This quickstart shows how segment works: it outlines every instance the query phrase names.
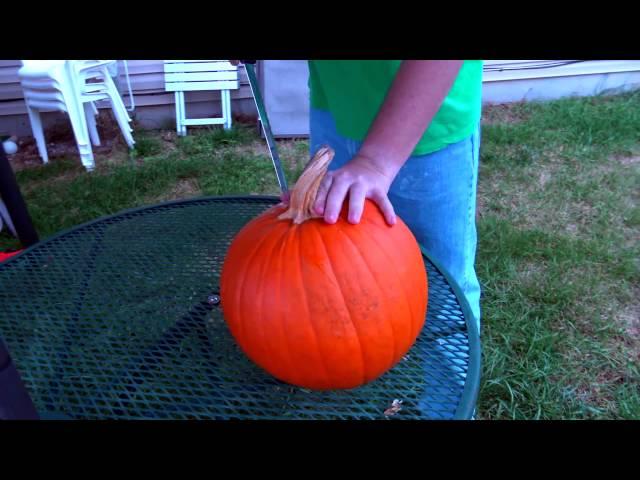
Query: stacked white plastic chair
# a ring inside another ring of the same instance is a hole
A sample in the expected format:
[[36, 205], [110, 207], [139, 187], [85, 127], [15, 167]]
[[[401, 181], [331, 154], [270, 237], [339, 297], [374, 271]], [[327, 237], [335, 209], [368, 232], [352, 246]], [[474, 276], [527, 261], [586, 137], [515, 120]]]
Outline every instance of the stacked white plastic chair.
[[[110, 65], [115, 63], [115, 61], [106, 61], [87, 60], [83, 61], [69, 61], [78, 84], [78, 89], [81, 93], [81, 100], [88, 118], [91, 109], [96, 114], [95, 102], [102, 100], [108, 100], [114, 113], [115, 118], [126, 141], [130, 148], [133, 148], [135, 142], [131, 134], [132, 130], [129, 124], [131, 121], [123, 101], [111, 76]], [[96, 143], [93, 145], [99, 145], [99, 138]], [[96, 130], [91, 125], [91, 130]]]
[[129, 147], [133, 149], [134, 141], [131, 134], [130, 119], [121, 97], [109, 73], [109, 67], [116, 61], [110, 60], [96, 60], [72, 61], [62, 60], [32, 61], [23, 61], [23, 67], [18, 71], [30, 120], [39, 153], [44, 163], [49, 162], [40, 111], [62, 111], [68, 114], [77, 144], [83, 166], [90, 171], [96, 168], [91, 144], [99, 147], [100, 141], [96, 126], [95, 117], [98, 111], [94, 102], [108, 99], [121, 131]]
[[[227, 61], [221, 60], [164, 60], [165, 90], [169, 92], [175, 92], [176, 115], [176, 127], [178, 135], [183, 136], [187, 134], [187, 126], [221, 124], [227, 129], [232, 127], [230, 90], [239, 89], [238, 68]], [[185, 93], [189, 91], [220, 91], [222, 111], [222, 116], [217, 118], [187, 118], [185, 100]]]

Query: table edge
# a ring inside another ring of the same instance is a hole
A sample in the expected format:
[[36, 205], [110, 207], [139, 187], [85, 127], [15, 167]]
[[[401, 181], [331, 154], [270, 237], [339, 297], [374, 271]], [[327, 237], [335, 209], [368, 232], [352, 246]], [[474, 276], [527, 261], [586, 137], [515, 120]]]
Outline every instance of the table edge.
[[463, 393], [457, 409], [454, 415], [454, 420], [471, 419], [474, 413], [476, 404], [478, 399], [481, 375], [481, 348], [480, 335], [476, 325], [469, 322], [472, 317], [471, 308], [460, 287], [457, 283], [452, 281], [450, 273], [438, 262], [433, 259], [422, 245], [419, 245], [422, 253], [446, 279], [447, 283], [453, 291], [462, 309], [468, 333], [469, 351], [469, 364]]
[[[422, 255], [430, 261], [434, 266], [445, 278], [452, 289], [462, 309], [468, 333], [469, 349], [469, 365], [464, 388], [460, 402], [453, 418], [459, 420], [472, 418], [479, 393], [481, 371], [480, 367], [481, 359], [481, 346], [479, 333], [475, 325], [469, 321], [472, 317], [470, 307], [459, 286], [451, 280], [451, 275], [435, 260], [431, 256], [422, 245], [419, 245]], [[58, 232], [36, 243], [4, 261], [0, 262], [0, 266], [15, 261], [35, 248], [42, 244], [51, 242], [73, 231], [113, 218], [136, 212], [180, 204], [185, 204], [216, 200], [243, 200], [270, 201], [275, 205], [280, 201], [279, 197], [268, 195], [211, 195], [175, 200], [154, 204], [125, 209], [109, 215], [105, 215], [81, 224], [76, 225]]]

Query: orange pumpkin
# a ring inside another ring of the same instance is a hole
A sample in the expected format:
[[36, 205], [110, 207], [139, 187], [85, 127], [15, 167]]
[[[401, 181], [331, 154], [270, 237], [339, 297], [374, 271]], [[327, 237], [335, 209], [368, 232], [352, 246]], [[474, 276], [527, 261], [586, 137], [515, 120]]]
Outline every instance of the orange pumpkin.
[[336, 224], [327, 224], [311, 212], [311, 206], [322, 178], [333, 156], [332, 149], [322, 148], [314, 157], [293, 190], [289, 204], [274, 206], [247, 224], [235, 237], [227, 253], [221, 276], [221, 294], [224, 317], [236, 341], [249, 358], [275, 377], [287, 383], [318, 390], [354, 388], [377, 378], [396, 364], [413, 345], [424, 323], [427, 306], [427, 279], [420, 249], [413, 235], [399, 217], [395, 226], [388, 226], [377, 206], [367, 199], [361, 222], [355, 225], [348, 223], [346, 204]]

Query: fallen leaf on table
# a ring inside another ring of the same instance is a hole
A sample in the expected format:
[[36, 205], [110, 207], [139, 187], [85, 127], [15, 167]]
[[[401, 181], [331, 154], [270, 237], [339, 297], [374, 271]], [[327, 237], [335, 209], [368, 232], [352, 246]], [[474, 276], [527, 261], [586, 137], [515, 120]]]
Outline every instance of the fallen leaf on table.
[[384, 415], [386, 416], [390, 416], [394, 415], [400, 411], [402, 409], [401, 404], [404, 403], [400, 400], [396, 399], [394, 399], [390, 407], [384, 411]]

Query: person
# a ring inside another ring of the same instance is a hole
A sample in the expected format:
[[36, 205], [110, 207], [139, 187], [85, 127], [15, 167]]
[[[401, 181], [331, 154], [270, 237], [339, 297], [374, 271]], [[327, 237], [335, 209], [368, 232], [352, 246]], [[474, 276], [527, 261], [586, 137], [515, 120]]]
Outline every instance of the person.
[[393, 225], [398, 215], [407, 225], [419, 243], [435, 261], [447, 271], [460, 288], [469, 305], [475, 326], [480, 330], [480, 287], [475, 268], [477, 237], [475, 217], [479, 155], [482, 77], [482, 60], [309, 60], [310, 111], [310, 149], [312, 154], [325, 144], [336, 152], [319, 189], [313, 209], [329, 223], [335, 223], [344, 203], [348, 203], [348, 222], [359, 223], [367, 197], [378, 205], [388, 224]]
[[482, 62], [478, 60], [362, 60], [310, 60], [309, 66], [310, 110], [310, 148], [313, 153], [324, 144], [334, 148], [335, 156], [318, 191], [314, 208], [329, 224], [336, 221], [344, 202], [348, 201], [348, 222], [359, 223], [366, 197], [378, 204], [388, 224], [395, 224], [397, 214], [408, 226], [418, 241], [435, 261], [448, 271], [460, 288], [469, 305], [476, 327], [480, 330], [480, 287], [475, 268], [477, 240], [476, 219], [476, 192], [479, 158], [482, 78]]

